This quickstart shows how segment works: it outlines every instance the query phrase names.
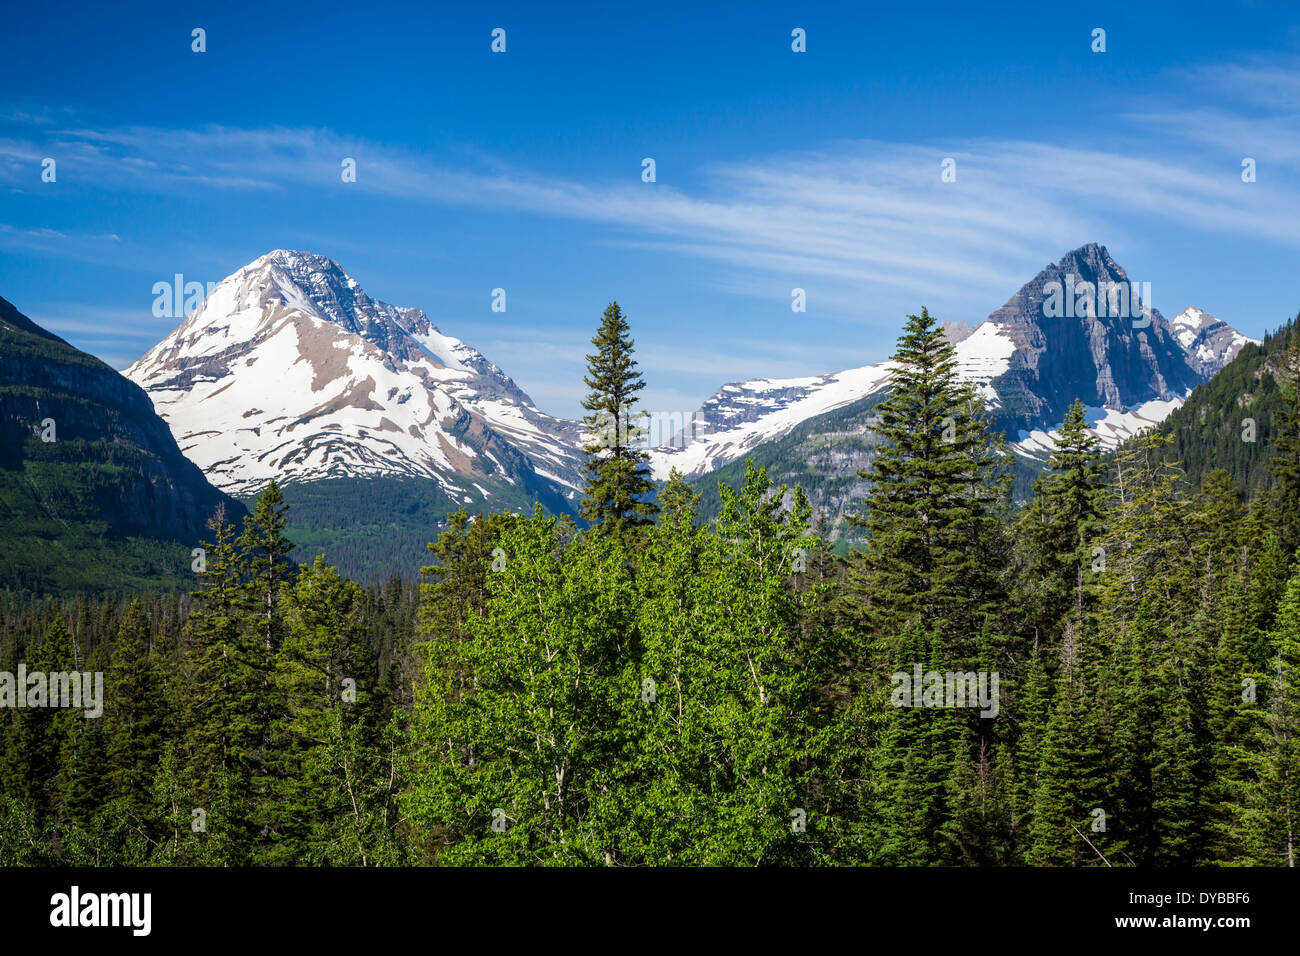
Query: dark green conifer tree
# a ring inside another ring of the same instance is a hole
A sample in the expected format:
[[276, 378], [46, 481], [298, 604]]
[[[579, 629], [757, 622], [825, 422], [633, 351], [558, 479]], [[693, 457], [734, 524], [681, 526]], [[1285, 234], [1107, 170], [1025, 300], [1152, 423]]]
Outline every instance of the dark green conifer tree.
[[[27, 768], [31, 778], [29, 792], [36, 802], [38, 808], [61, 831], [69, 822], [66, 801], [78, 737], [76, 721], [84, 721], [82, 713], [70, 708], [54, 708], [48, 707], [48, 681], [44, 697], [38, 706], [24, 711], [22, 717]], [[45, 634], [45, 638], [27, 664], [28, 673], [39, 672], [46, 674], [78, 670], [72, 648], [72, 639], [63, 618], [60, 614], [55, 617]]]
[[362, 865], [395, 862], [384, 820], [392, 808], [379, 724], [380, 711], [376, 697], [377, 665], [364, 637], [365, 593], [318, 557], [313, 565], [302, 567], [296, 579], [284, 589], [287, 629], [275, 666], [274, 683], [285, 708], [273, 725], [271, 754], [275, 764], [268, 835], [257, 855], [266, 862]]
[[1275, 416], [1274, 427], [1275, 434], [1273, 452], [1269, 467], [1273, 482], [1272, 492], [1269, 497], [1283, 552], [1290, 560], [1300, 547], [1300, 324], [1291, 333], [1292, 341], [1282, 359], [1279, 380], [1282, 386], [1282, 403]]
[[243, 554], [249, 592], [249, 611], [257, 632], [262, 637], [268, 655], [276, 650], [282, 638], [283, 615], [279, 612], [280, 591], [291, 570], [289, 556], [295, 546], [283, 533], [287, 524], [288, 506], [276, 481], [272, 479], [258, 496], [251, 512], [244, 518], [244, 528], [238, 540], [238, 546]]
[[999, 536], [994, 507], [1005, 498], [1010, 486], [980, 403], [971, 386], [957, 377], [954, 351], [936, 320], [925, 310], [909, 317], [894, 355], [889, 397], [879, 405], [875, 430], [882, 440], [869, 470], [858, 473], [871, 486], [853, 521], [870, 533], [864, 552], [853, 552], [847, 570], [845, 597], [876, 633], [900, 636], [910, 620], [936, 624], [950, 643], [949, 661], [975, 657], [976, 638], [998, 598], [998, 567], [990, 552], [990, 543]]
[[198, 842], [208, 849], [206, 859], [225, 864], [244, 862], [255, 838], [253, 780], [260, 775], [267, 715], [268, 667], [261, 607], [250, 608], [249, 589], [245, 582], [246, 561], [236, 547], [234, 528], [226, 520], [221, 507], [208, 524], [215, 540], [205, 546], [205, 560], [185, 638], [185, 780], [178, 788], [197, 803], [191, 809], [201, 810], [208, 823]]
[[108, 804], [111, 794], [107, 753], [107, 740], [102, 719], [91, 718], [73, 726], [76, 739], [72, 762], [68, 775], [67, 793], [64, 802], [70, 822], [79, 828], [91, 829], [100, 811]]
[[639, 447], [644, 433], [635, 410], [637, 392], [646, 386], [637, 367], [629, 326], [617, 303], [612, 301], [603, 314], [601, 325], [592, 340], [597, 352], [587, 356], [588, 370], [584, 380], [590, 391], [582, 406], [589, 412], [583, 420], [592, 441], [584, 449], [589, 458], [585, 465], [587, 477], [581, 511], [582, 518], [603, 530], [617, 535], [649, 524], [658, 509], [650, 497], [654, 486], [647, 467], [648, 455]]
[[1250, 650], [1259, 641], [1249, 599], [1248, 566], [1243, 559], [1226, 583], [1219, 634], [1207, 681], [1207, 721], [1212, 750], [1212, 777], [1205, 789], [1203, 813], [1208, 822], [1209, 855], [1212, 861], [1226, 864], [1245, 857], [1233, 810], [1253, 774], [1250, 751], [1260, 714], [1261, 698], [1267, 696], [1268, 675], [1253, 664]]
[[1117, 715], [1113, 738], [1118, 759], [1116, 778], [1116, 838], [1126, 854], [1137, 865], [1187, 865], [1198, 858], [1207, 830], [1200, 793], [1202, 765], [1209, 757], [1199, 750], [1191, 718], [1190, 686], [1174, 641], [1156, 620], [1164, 614], [1151, 606], [1160, 599], [1153, 595], [1140, 604], [1135, 620], [1127, 627], [1117, 654]]
[[924, 698], [926, 687], [913, 680], [915, 664], [920, 664], [922, 673], [944, 674], [949, 670], [943, 637], [914, 621], [907, 626], [895, 650], [895, 681], [879, 690], [877, 700], [886, 715], [879, 745], [873, 752], [871, 807], [876, 811], [872, 862], [879, 865], [903, 866], [956, 865], [961, 859], [961, 848], [952, 840], [950, 823], [964, 778], [960, 770], [968, 759], [966, 732], [953, 709], [942, 705], [943, 687], [937, 701]]
[[112, 782], [117, 811], [128, 827], [143, 836], [147, 830], [153, 809], [152, 781], [161, 755], [163, 735], [164, 683], [159, 670], [161, 663], [156, 652], [151, 646], [149, 625], [140, 602], [137, 598], [129, 604], [118, 628], [110, 662], [105, 678], [108, 775]]
[[1254, 710], [1254, 734], [1235, 754], [1246, 770], [1236, 782], [1234, 798], [1229, 807], [1232, 817], [1230, 828], [1233, 842], [1241, 847], [1244, 855], [1236, 862], [1252, 865], [1296, 867], [1300, 851], [1300, 572], [1292, 576], [1277, 613], [1271, 643], [1276, 649], [1268, 683], [1260, 687], [1259, 707]]
[[1100, 521], [1104, 472], [1096, 437], [1088, 427], [1083, 404], [1077, 398], [1071, 405], [1054, 443], [1053, 453], [1044, 472], [1034, 481], [1033, 496], [1024, 508], [1017, 523], [1021, 547], [1028, 557], [1018, 575], [1016, 592], [1029, 616], [1029, 624], [1044, 641], [1057, 641], [1068, 615], [1080, 617], [1091, 607], [1092, 547]]

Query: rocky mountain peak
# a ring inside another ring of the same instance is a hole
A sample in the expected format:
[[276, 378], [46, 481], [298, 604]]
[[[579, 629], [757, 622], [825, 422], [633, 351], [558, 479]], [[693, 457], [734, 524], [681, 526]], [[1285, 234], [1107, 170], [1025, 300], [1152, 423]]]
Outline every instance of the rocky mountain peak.
[[1011, 436], [1040, 427], [1043, 421], [1059, 422], [1075, 397], [1092, 407], [1121, 410], [1149, 402], [1180, 399], [1204, 378], [1175, 337], [1168, 322], [1151, 304], [1150, 282], [1133, 281], [1102, 245], [1089, 243], [1065, 254], [1058, 262], [1045, 267], [987, 319], [1016, 344], [1008, 369], [995, 386], [1001, 400], [995, 416]]
[[[575, 485], [582, 456], [570, 434], [577, 426], [545, 416], [503, 372], [467, 344], [439, 331], [421, 310], [397, 307], [372, 298], [336, 261], [316, 254], [278, 248], [239, 269], [217, 285], [192, 316], [124, 373], [146, 389], [183, 448], [221, 488], [240, 494], [251, 492], [272, 475], [286, 482], [384, 475], [428, 477], [438, 481], [457, 501], [481, 501], [493, 485], [547, 482]], [[544, 466], [548, 477], [540, 480], [531, 465]]]
[[[1249, 339], [1213, 317], [1187, 311], [1171, 324], [1151, 304], [1150, 283], [1134, 281], [1103, 245], [1093, 242], [1075, 248], [1044, 268], [974, 329], [953, 320], [943, 322], [945, 336], [955, 345], [957, 371], [986, 400], [994, 420], [1020, 454], [1040, 457], [1051, 451], [1051, 434], [1075, 398], [1082, 399], [1099, 438], [1108, 447], [1161, 420], [1196, 386], [1224, 366]], [[684, 447], [657, 448], [651, 455], [657, 476], [665, 477], [672, 466], [694, 476], [719, 467], [766, 443], [780, 440], [805, 421], [861, 402], [888, 386], [887, 364], [827, 375], [777, 381], [762, 379], [726, 385], [700, 408], [694, 440]]]
[[1208, 377], [1231, 362], [1246, 343], [1256, 341], [1237, 331], [1220, 318], [1193, 306], [1186, 306], [1170, 323], [1174, 334], [1196, 368]]

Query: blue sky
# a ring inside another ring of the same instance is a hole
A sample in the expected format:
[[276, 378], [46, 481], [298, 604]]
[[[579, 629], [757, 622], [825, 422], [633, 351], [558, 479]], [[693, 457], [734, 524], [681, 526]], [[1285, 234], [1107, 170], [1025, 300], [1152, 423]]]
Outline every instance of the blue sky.
[[[1168, 317], [1192, 303], [1257, 336], [1300, 310], [1295, 278], [1300, 236], [1300, 14], [1296, 4], [1224, 2], [1210, 4], [962, 5], [607, 3], [544, 4], [263, 4], [9, 5], [0, 48], [0, 294], [43, 325], [121, 369], [177, 324], [151, 315], [153, 284], [181, 272], [188, 280], [217, 281], [272, 248], [302, 248], [334, 257], [376, 299], [424, 309], [441, 329], [481, 349], [553, 414], [579, 415], [583, 355], [604, 305], [617, 298], [632, 322], [652, 411], [690, 411], [725, 381], [831, 372], [887, 358], [904, 315], [925, 305], [944, 317], [977, 323], [1048, 262], [1088, 240], [1102, 242]], [[807, 313], [791, 313], [791, 289], [806, 289]], [[507, 312], [491, 312], [491, 289], [507, 289]], [[341, 182], [342, 158], [357, 159], [357, 182]], [[943, 158], [956, 159], [957, 182], [940, 182]], [[491, 53], [491, 30], [506, 29], [506, 53]], [[207, 52], [191, 52], [192, 28], [206, 30]], [[41, 182], [43, 158], [56, 159], [57, 182]], [[1242, 183], [1242, 158], [1256, 160], [1257, 182]], [[791, 51], [793, 28], [806, 30], [807, 53]], [[657, 182], [642, 182], [643, 158], [655, 158]], [[1106, 52], [1090, 50], [1096, 27], [1106, 29]]]

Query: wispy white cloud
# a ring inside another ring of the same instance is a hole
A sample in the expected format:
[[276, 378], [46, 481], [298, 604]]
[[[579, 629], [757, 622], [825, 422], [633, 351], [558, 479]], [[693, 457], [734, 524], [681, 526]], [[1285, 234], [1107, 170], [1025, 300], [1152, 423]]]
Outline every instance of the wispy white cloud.
[[[42, 156], [56, 156], [61, 178], [130, 193], [242, 192], [273, 197], [305, 192], [329, 196], [346, 189], [407, 202], [477, 207], [595, 225], [589, 241], [669, 254], [706, 265], [693, 280], [708, 288], [788, 306], [790, 287], [806, 287], [810, 304], [846, 318], [864, 316], [863, 302], [876, 296], [994, 308], [1050, 258], [1090, 240], [1119, 245], [1155, 221], [1218, 240], [1246, 239], [1292, 250], [1300, 243], [1300, 73], [1292, 63], [1249, 62], [1187, 68], [1167, 88], [1176, 92], [1114, 104], [1104, 123], [1087, 122], [1073, 142], [1004, 137], [918, 143], [855, 140], [707, 165], [692, 188], [642, 183], [632, 171], [624, 181], [578, 182], [569, 175], [507, 165], [497, 157], [442, 154], [351, 137], [327, 129], [204, 127], [182, 130], [137, 126], [103, 128], [71, 111], [27, 107], [0, 114], [0, 182], [28, 188]], [[663, 340], [643, 342], [642, 366], [706, 378], [726, 354], [726, 377], [805, 374], [826, 348], [734, 352], [709, 329], [679, 348]], [[552, 392], [571, 402], [573, 368], [580, 366], [587, 341], [496, 329], [471, 341], [544, 399]], [[0, 245], [66, 249], [73, 243], [55, 231], [0, 225]], [[1240, 180], [1240, 156], [1259, 160], [1259, 182]], [[339, 177], [344, 157], [357, 160], [357, 181], [345, 185]], [[956, 161], [956, 182], [941, 182], [940, 162], [949, 156]], [[83, 247], [117, 238], [81, 236]]]
[[1151, 99], [1144, 107], [1128, 111], [1123, 118], [1131, 125], [1178, 141], [1181, 149], [1210, 150], [1233, 164], [1248, 156], [1260, 163], [1260, 182], [1268, 182], [1280, 170], [1286, 171], [1286, 178], [1293, 181], [1300, 168], [1300, 60], [1282, 63], [1266, 61], [1200, 65], [1180, 72], [1195, 91], [1196, 106], [1164, 97]]
[[148, 302], [140, 308], [127, 308], [88, 306], [66, 303], [55, 303], [28, 316], [39, 325], [58, 334], [77, 333], [92, 335], [102, 341], [136, 340], [143, 336], [162, 335], [176, 326], [178, 320], [171, 318], [159, 318], [152, 315]]
[[121, 238], [115, 233], [91, 233], [79, 231], [63, 231], [45, 227], [20, 227], [0, 222], [0, 249], [13, 250], [23, 250], [47, 253], [81, 259], [102, 257], [105, 245], [120, 244]]
[[[1083, 147], [1014, 140], [978, 140], [941, 146], [868, 141], [840, 142], [815, 151], [717, 165], [708, 170], [704, 186], [691, 192], [659, 184], [589, 184], [522, 169], [449, 169], [437, 157], [315, 129], [205, 127], [188, 131], [141, 127], [47, 131], [41, 147], [11, 137], [0, 141], [0, 177], [13, 178], [16, 170], [47, 151], [62, 155], [61, 164], [115, 188], [244, 190], [337, 189], [344, 156], [358, 160], [358, 180], [346, 187], [412, 201], [488, 206], [604, 224], [612, 234], [606, 241], [625, 242], [724, 265], [746, 273], [819, 278], [857, 287], [877, 285], [910, 292], [987, 294], [1004, 291], [1023, 278], [1026, 263], [1040, 264], [1044, 249], [1060, 250], [1111, 234], [1123, 216], [1156, 216], [1197, 229], [1262, 237], [1288, 245], [1300, 243], [1299, 194], [1288, 182], [1244, 188], [1236, 171], [1176, 149], [1158, 150], [1140, 134], [1151, 125], [1229, 145], [1254, 142], [1276, 162], [1300, 159], [1300, 135], [1284, 114], [1247, 118], [1197, 107], [1130, 114], [1128, 136], [1109, 147]], [[1232, 85], [1262, 89], [1264, 106], [1287, 103], [1294, 81], [1281, 73], [1229, 72]], [[940, 182], [940, 163], [946, 156], [956, 160], [957, 182]]]

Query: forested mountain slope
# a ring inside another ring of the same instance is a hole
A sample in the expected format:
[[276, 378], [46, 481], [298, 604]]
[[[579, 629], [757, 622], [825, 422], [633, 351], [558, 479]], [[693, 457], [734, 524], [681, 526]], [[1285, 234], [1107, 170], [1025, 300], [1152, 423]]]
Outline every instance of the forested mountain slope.
[[8, 302], [0, 298], [0, 586], [46, 592], [192, 585], [191, 550], [203, 536], [205, 523], [223, 501], [232, 517], [243, 515], [242, 507], [210, 485], [197, 466], [184, 457], [144, 391], [101, 361], [77, 349], [31, 321]]
[[1163, 460], [1181, 462], [1191, 483], [1200, 487], [1209, 471], [1219, 467], [1228, 472], [1241, 490], [1251, 495], [1272, 484], [1268, 465], [1273, 454], [1277, 412], [1284, 404], [1284, 388], [1289, 378], [1283, 370], [1283, 358], [1297, 334], [1297, 320], [1292, 320], [1267, 336], [1260, 344], [1246, 343], [1234, 360], [1207, 382], [1194, 389], [1184, 404], [1159, 425], [1157, 432], [1173, 437], [1173, 443], [1162, 452]]

